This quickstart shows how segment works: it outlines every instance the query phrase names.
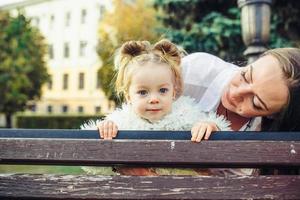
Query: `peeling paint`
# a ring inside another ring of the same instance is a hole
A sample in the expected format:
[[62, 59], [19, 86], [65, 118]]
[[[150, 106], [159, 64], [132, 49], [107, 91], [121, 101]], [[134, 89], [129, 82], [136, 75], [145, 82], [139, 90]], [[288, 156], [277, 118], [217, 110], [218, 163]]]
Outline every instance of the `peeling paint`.
[[171, 141], [170, 145], [171, 143], [170, 149], [173, 150], [175, 149], [175, 141]]
[[295, 148], [293, 144], [291, 144], [290, 147], [290, 153], [293, 154], [297, 154], [297, 150], [296, 152]]
[[72, 185], [68, 186], [67, 187], [67, 188], [73, 190], [74, 188], [74, 186]]
[[152, 184], [154, 182], [150, 181], [141, 181], [142, 184]]

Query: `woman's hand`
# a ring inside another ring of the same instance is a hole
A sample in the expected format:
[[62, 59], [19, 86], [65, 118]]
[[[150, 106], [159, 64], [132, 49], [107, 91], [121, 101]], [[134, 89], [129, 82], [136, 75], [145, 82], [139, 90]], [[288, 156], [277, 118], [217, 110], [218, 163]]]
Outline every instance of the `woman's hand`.
[[103, 121], [98, 124], [97, 125], [99, 132], [101, 138], [106, 139], [111, 139], [116, 137], [117, 135], [118, 129], [117, 125], [112, 121], [106, 120], [104, 121]]
[[211, 122], [198, 122], [192, 127], [191, 132], [192, 136], [191, 141], [196, 142], [200, 142], [203, 138], [203, 136], [206, 141], [210, 136], [213, 131], [219, 131], [219, 129], [215, 123]]

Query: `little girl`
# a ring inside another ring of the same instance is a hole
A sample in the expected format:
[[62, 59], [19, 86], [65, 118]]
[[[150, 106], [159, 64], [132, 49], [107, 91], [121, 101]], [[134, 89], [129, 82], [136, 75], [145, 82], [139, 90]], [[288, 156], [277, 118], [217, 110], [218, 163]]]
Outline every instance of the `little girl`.
[[191, 130], [192, 135], [191, 140], [199, 143], [203, 138], [208, 139], [212, 131], [226, 130], [230, 130], [229, 124], [222, 116], [218, 116], [214, 113], [201, 113], [195, 101], [189, 97], [181, 96], [183, 87], [180, 65], [181, 59], [181, 54], [176, 45], [167, 40], [162, 40], [152, 46], [148, 41], [130, 41], [123, 44], [116, 56], [115, 61], [115, 66], [117, 70], [117, 76], [115, 85], [117, 93], [125, 98], [126, 102], [123, 106], [106, 117], [104, 121], [97, 120], [96, 122], [90, 122], [82, 126], [83, 129], [99, 129], [101, 138], [110, 139], [116, 137], [118, 130]]
[[[118, 109], [106, 117], [104, 121], [97, 120], [96, 123], [92, 121], [82, 126], [83, 129], [98, 129], [100, 133], [101, 138], [110, 139], [116, 137], [118, 130], [191, 130], [191, 140], [195, 142], [200, 142], [203, 138], [208, 139], [212, 131], [226, 130], [230, 130], [229, 124], [222, 116], [218, 116], [214, 113], [207, 113], [201, 112], [194, 100], [189, 97], [181, 96], [183, 87], [183, 83], [180, 66], [181, 58], [181, 54], [176, 45], [167, 40], [162, 40], [153, 45], [146, 41], [131, 41], [124, 43], [118, 52], [115, 59], [115, 66], [117, 70], [116, 82], [115, 84], [117, 93], [125, 98], [126, 102]], [[179, 169], [169, 169], [164, 172], [164, 168], [156, 168], [154, 172], [152, 168], [123, 168], [118, 169], [119, 173], [127, 175], [146, 175], [171, 174], [175, 171], [175, 175]], [[91, 173], [97, 173], [95, 168], [85, 166], [84, 170]], [[186, 172], [192, 170], [181, 170], [185, 172], [179, 174], [191, 174]]]

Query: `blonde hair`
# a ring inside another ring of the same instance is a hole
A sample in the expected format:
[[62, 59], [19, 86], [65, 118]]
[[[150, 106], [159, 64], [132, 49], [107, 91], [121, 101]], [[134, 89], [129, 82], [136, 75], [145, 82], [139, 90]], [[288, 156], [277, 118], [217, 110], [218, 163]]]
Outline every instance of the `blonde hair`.
[[136, 66], [142, 66], [146, 63], [151, 62], [158, 64], [167, 64], [170, 68], [174, 76], [174, 83], [175, 87], [176, 97], [178, 97], [182, 94], [183, 86], [183, 82], [181, 74], [181, 70], [180, 66], [181, 60], [181, 52], [176, 45], [169, 41], [164, 39], [152, 45], [147, 41], [129, 41], [123, 44], [119, 50], [117, 51], [114, 64], [117, 71], [116, 77], [115, 88], [117, 93], [120, 97], [123, 95], [128, 95], [132, 75], [134, 70]]
[[296, 87], [300, 82], [300, 49], [296, 48], [275, 48], [277, 49], [272, 49], [265, 52], [262, 56], [269, 55], [275, 57], [278, 61], [282, 70], [284, 77], [286, 80], [288, 87], [291, 88]]
[[272, 120], [266, 117], [263, 117], [261, 126], [263, 131], [300, 131], [300, 104], [299, 106], [300, 98], [300, 49], [296, 48], [276, 48], [278, 49], [267, 50], [262, 56], [270, 55], [277, 59], [281, 68], [289, 90], [289, 98], [287, 103], [282, 109], [279, 113], [278, 112]]

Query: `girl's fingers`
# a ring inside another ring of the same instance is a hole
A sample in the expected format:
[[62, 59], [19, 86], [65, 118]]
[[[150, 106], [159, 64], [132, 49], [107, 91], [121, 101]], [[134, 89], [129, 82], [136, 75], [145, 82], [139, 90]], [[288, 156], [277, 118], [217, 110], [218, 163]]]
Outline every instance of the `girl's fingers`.
[[206, 131], [207, 127], [208, 126], [202, 125], [199, 130], [197, 134], [196, 142], [200, 142], [202, 139]]
[[104, 125], [103, 130], [104, 139], [107, 139], [108, 137], [108, 133], [109, 123], [108, 122], [104, 122], [103, 125]]
[[117, 135], [118, 129], [116, 125], [114, 124], [113, 128], [113, 132], [112, 136], [114, 139]]
[[118, 130], [118, 129], [115, 123], [111, 121], [104, 121], [102, 122], [97, 125], [99, 132], [101, 138], [106, 139], [111, 139], [115, 137], [116, 137]]
[[197, 135], [197, 134], [199, 131], [200, 125], [195, 125], [194, 127], [193, 125], [191, 132], [192, 136], [191, 141], [196, 141]]
[[104, 136], [103, 133], [103, 123], [100, 123], [97, 125], [100, 137], [101, 138], [105, 137]]
[[113, 122], [109, 121], [108, 124], [108, 130], [107, 130], [108, 132], [107, 137], [108, 135], [107, 139], [112, 139], [113, 135], [113, 126], [114, 126]]
[[213, 127], [209, 125], [208, 124], [206, 131], [204, 139], [207, 140], [208, 140], [213, 130]]

